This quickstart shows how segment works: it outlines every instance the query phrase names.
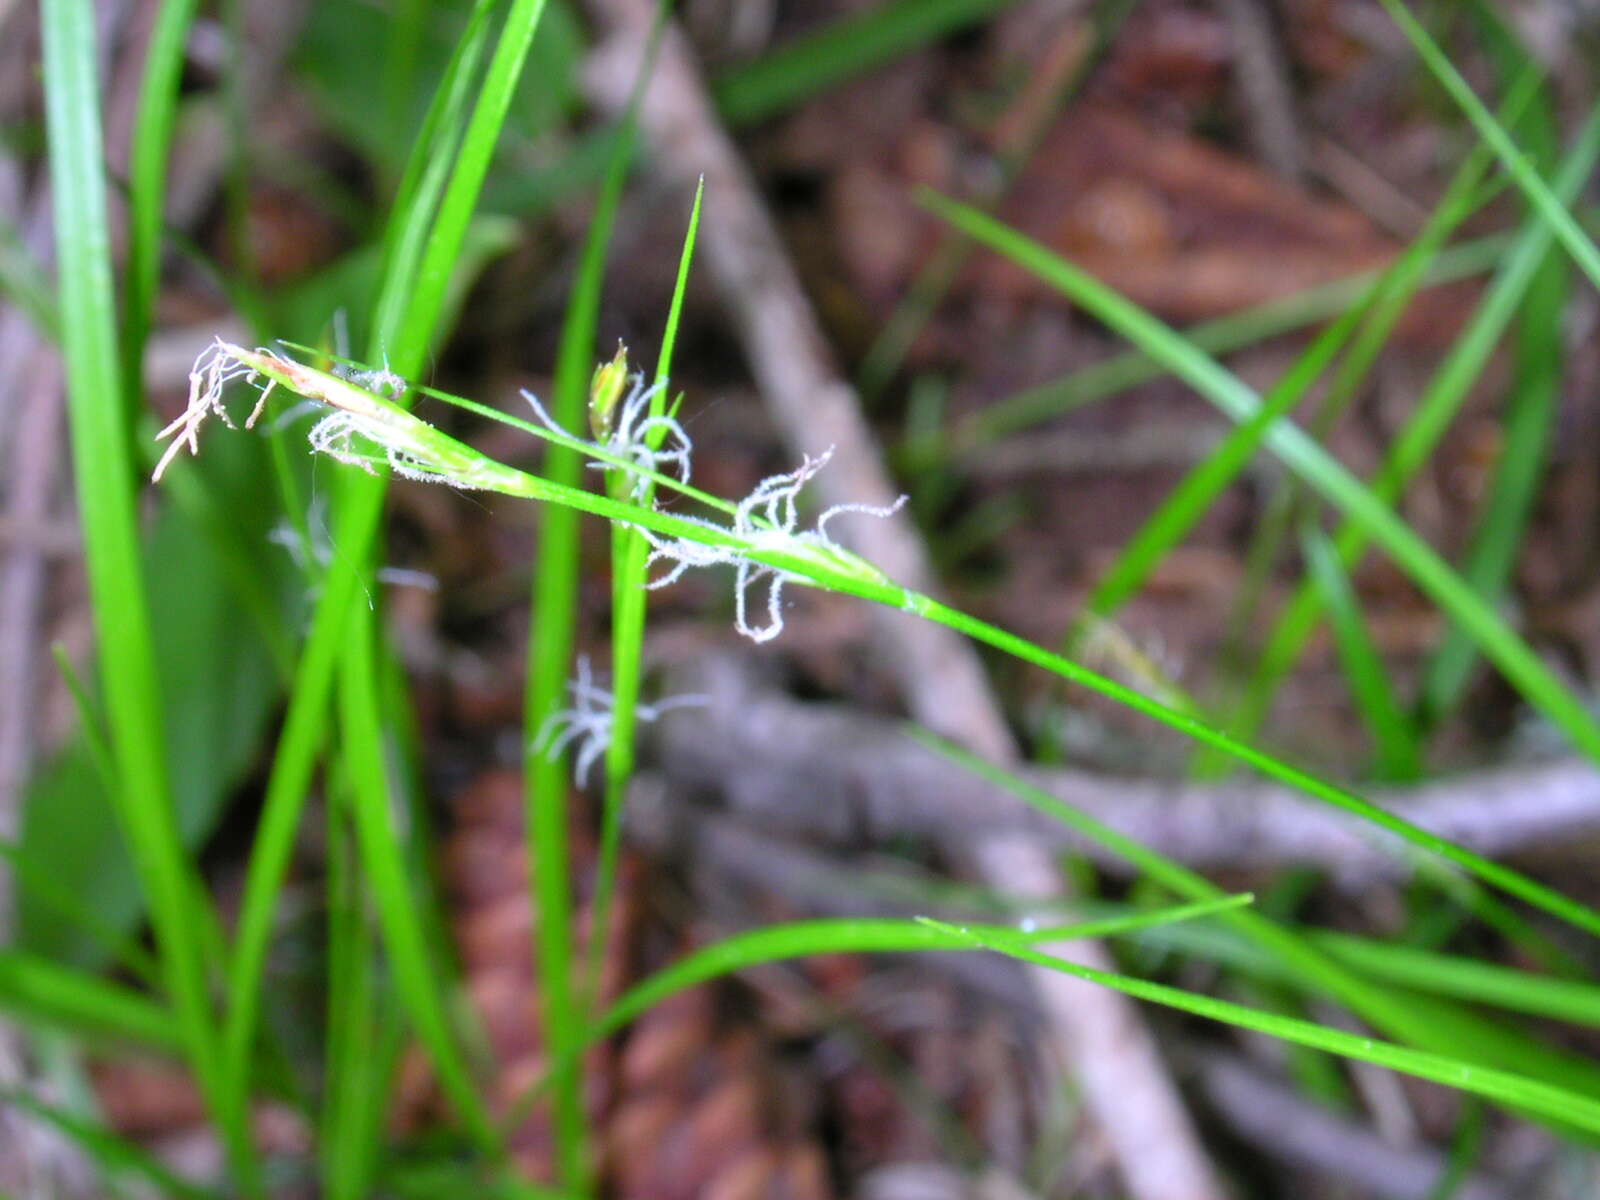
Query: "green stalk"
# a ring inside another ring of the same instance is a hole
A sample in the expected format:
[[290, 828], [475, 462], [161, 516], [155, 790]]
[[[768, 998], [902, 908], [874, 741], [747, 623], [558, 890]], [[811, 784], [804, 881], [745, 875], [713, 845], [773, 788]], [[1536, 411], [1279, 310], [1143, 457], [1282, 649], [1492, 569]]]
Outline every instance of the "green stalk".
[[[1157, 357], [1135, 348], [1051, 381], [1023, 390], [979, 410], [954, 427], [941, 451], [960, 456], [974, 456], [995, 441], [1169, 373], [1170, 368]], [[1182, 335], [1199, 349], [1216, 356], [1338, 316], [1360, 300], [1389, 270], [1385, 268], [1360, 273], [1186, 328]], [[1503, 259], [1512, 240], [1508, 234], [1492, 234], [1443, 249], [1424, 276], [1422, 285], [1431, 288], [1483, 273]]]
[[434, 974], [396, 818], [399, 806], [389, 777], [387, 737], [376, 719], [380, 716], [375, 618], [365, 607], [355, 609], [347, 641], [348, 665], [340, 671], [339, 703], [343, 744], [352, 786], [349, 790], [354, 828], [364, 874], [373, 893], [377, 916], [389, 954], [396, 986], [437, 1071], [442, 1088], [480, 1150], [499, 1158], [505, 1150], [451, 1029], [447, 1007]]
[[169, 154], [187, 37], [199, 0], [164, 0], [152, 30], [139, 96], [129, 160], [127, 265], [124, 292], [123, 369], [130, 386], [133, 413], [138, 411], [137, 397], [142, 393], [142, 361], [158, 286]]
[[347, 812], [341, 796], [328, 806], [326, 1043], [324, 1057], [324, 1088], [318, 1123], [320, 1185], [328, 1200], [359, 1200], [371, 1194], [376, 1141], [363, 1127], [363, 1115], [371, 1110], [370, 1095], [383, 1092], [375, 1032], [381, 1013], [377, 984], [377, 943], [373, 937], [357, 875]]
[[1233, 430], [1217, 449], [1191, 470], [1125, 546], [1091, 592], [1065, 641], [1064, 652], [1071, 655], [1093, 620], [1109, 620], [1135, 594], [1158, 564], [1187, 534], [1254, 456], [1268, 430], [1279, 420], [1287, 417], [1343, 346], [1368, 308], [1370, 296], [1323, 332], [1264, 399], [1258, 412]]
[[[634, 769], [646, 602], [648, 543], [636, 530], [617, 524], [613, 528], [612, 728], [606, 755], [606, 787], [595, 898], [590, 975], [597, 982], [606, 950], [627, 788]], [[650, 416], [665, 415], [672, 358], [698, 232], [703, 194], [703, 180], [696, 190], [655, 372], [656, 393], [651, 401]], [[622, 501], [633, 484], [621, 472], [612, 481], [611, 496]], [[653, 503], [655, 484], [647, 480], [641, 503]], [[658, 428], [653, 449], [658, 449], [666, 431]]]
[[[530, 903], [537, 916], [535, 940], [546, 1043], [557, 1058], [580, 1039], [583, 1022], [575, 986], [569, 802], [566, 767], [560, 756], [539, 752], [537, 744], [565, 702], [576, 637], [580, 523], [575, 510], [552, 508], [543, 512], [530, 613], [524, 721], [525, 798], [530, 849]], [[553, 418], [562, 428], [582, 429], [588, 418], [587, 406], [606, 256], [623, 185], [636, 143], [636, 113], [651, 58], [647, 56], [599, 194], [563, 322], [554, 382]], [[556, 1178], [559, 1183], [583, 1194], [592, 1189], [587, 1126], [577, 1062], [555, 1076], [553, 1103]], [[543, 476], [571, 490], [582, 487], [584, 457], [571, 446], [549, 443], [543, 463]]]
[[751, 63], [725, 73], [714, 83], [714, 96], [721, 113], [731, 125], [750, 124], [774, 114], [849, 77], [893, 59], [950, 32], [997, 12], [1015, 0], [893, 0], [860, 13], [838, 20]]
[[1590, 281], [1600, 288], [1600, 252], [1565, 207], [1570, 198], [1562, 195], [1559, 186], [1553, 190], [1463, 78], [1436, 43], [1399, 0], [1380, 0], [1432, 73], [1473, 124], [1483, 141], [1491, 148], [1552, 235], [1561, 242]]
[[[1290, 1042], [1429, 1079], [1547, 1119], [1561, 1127], [1600, 1131], [1600, 1101], [1576, 1090], [1447, 1055], [1403, 1047], [1116, 974], [1082, 969], [1029, 948], [1075, 937], [1135, 934], [1135, 928], [1098, 922], [1027, 932], [1006, 926], [974, 925], [954, 926], [928, 920], [845, 919], [798, 922], [749, 931], [696, 951], [635, 986], [591, 1025], [585, 1043], [591, 1045], [621, 1030], [638, 1016], [675, 993], [753, 965], [820, 953], [940, 951], [959, 946], [982, 946], [1033, 961], [1152, 1002], [1263, 1033]], [[1173, 921], [1207, 911], [1209, 904], [1146, 913], [1156, 931], [1184, 929]], [[544, 1089], [549, 1077], [531, 1086], [514, 1107], [514, 1116]], [[1214, 912], [1222, 919], [1240, 915], [1222, 900]], [[911, 930], [922, 929], [927, 936], [919, 939]]]
[[[748, 533], [601, 496], [504, 465], [425, 423], [398, 405], [339, 378], [274, 355], [227, 347], [229, 355], [287, 390], [315, 400], [358, 419], [357, 431], [377, 448], [373, 454], [401, 455], [411, 467], [440, 482], [552, 503], [652, 531], [663, 538], [732, 551], [724, 561], [742, 560], [775, 568], [782, 579], [793, 579], [913, 612], [1106, 697], [1224, 753], [1312, 797], [1349, 812], [1463, 868], [1499, 888], [1599, 936], [1600, 913], [1516, 872], [1419, 828], [1347, 790], [1327, 782], [1213, 728], [1203, 722], [1010, 633], [890, 581], [871, 564], [825, 540], [757, 528]], [[1400, 525], [1391, 511], [1363, 492], [1363, 513], [1372, 524]], [[703, 495], [665, 476], [650, 477], [687, 495]]]
[[[1509, 1107], [1591, 1132], [1600, 1132], [1600, 1100], [1503, 1070], [1478, 1066], [1452, 1057], [1412, 1049], [1219, 1000], [1148, 981], [1091, 968], [1029, 948], [1014, 939], [971, 930], [968, 942], [1026, 962], [1119, 990], [1126, 995], [1358, 1061], [1365, 1061], [1497, 1101]], [[933, 928], [955, 934], [963, 929], [929, 921]]]
[[[1530, 282], [1515, 330], [1514, 375], [1505, 403], [1503, 448], [1485, 495], [1484, 506], [1462, 564], [1462, 577], [1493, 605], [1503, 604], [1543, 476], [1563, 381], [1562, 326], [1572, 286], [1570, 267], [1552, 246]], [[1417, 724], [1426, 732], [1456, 706], [1479, 659], [1470, 639], [1453, 626], [1424, 667], [1416, 705]], [[1479, 0], [1472, 9], [1502, 76], [1520, 69], [1531, 58], [1492, 6]], [[1558, 127], [1548, 96], [1540, 92], [1539, 101], [1522, 123], [1523, 134], [1542, 168], [1555, 161], [1559, 152]]]
[[174, 812], [140, 548], [125, 385], [118, 353], [109, 225], [105, 197], [93, 7], [85, 0], [45, 0], [41, 10], [49, 158], [59, 265], [62, 348], [66, 362], [73, 458], [112, 753], [121, 785], [112, 794], [151, 908], [165, 986], [183, 1028], [188, 1060], [215, 1117], [242, 1187], [257, 1190], [254, 1153], [243, 1107], [230, 1102], [219, 1073], [215, 1019], [207, 993], [205, 957], [196, 906], [203, 893], [180, 836]]

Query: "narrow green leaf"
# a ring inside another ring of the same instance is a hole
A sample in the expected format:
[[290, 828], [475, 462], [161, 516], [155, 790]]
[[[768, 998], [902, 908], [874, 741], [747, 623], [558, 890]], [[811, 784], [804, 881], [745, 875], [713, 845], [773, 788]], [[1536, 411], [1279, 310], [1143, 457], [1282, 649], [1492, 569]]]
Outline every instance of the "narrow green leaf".
[[0, 218], [0, 294], [28, 317], [42, 337], [52, 341], [59, 341], [59, 321], [53, 284], [44, 268], [23, 245], [16, 229], [8, 220]]
[[102, 97], [96, 70], [94, 7], [85, 0], [44, 0], [41, 15], [49, 160], [59, 269], [62, 348], [67, 370], [73, 459], [112, 751], [121, 785], [114, 797], [152, 910], [165, 983], [182, 1025], [189, 1059], [245, 1186], [251, 1187], [254, 1158], [242, 1111], [228, 1103], [217, 1072], [216, 1028], [207, 993], [206, 968], [195, 905], [202, 894], [175, 823], [140, 547], [125, 386], [119, 359], [99, 107]]
[[[525, 704], [525, 782], [531, 855], [530, 903], [540, 915], [536, 945], [545, 1036], [555, 1054], [578, 1040], [583, 1022], [575, 986], [566, 765], [559, 756], [542, 752], [538, 746], [557, 713], [564, 708], [576, 636], [579, 536], [578, 512], [552, 507], [542, 517], [532, 599]], [[636, 111], [642, 92], [638, 83], [592, 216], [578, 272], [564, 316], [554, 380], [553, 418], [561, 427], [575, 431], [587, 427], [587, 405], [607, 252], [623, 187], [636, 143]], [[557, 1179], [564, 1185], [586, 1190], [590, 1171], [587, 1128], [576, 1067], [558, 1073], [553, 1093]], [[582, 485], [585, 459], [572, 448], [552, 443], [546, 449], [542, 475], [568, 488]]]
[[136, 400], [142, 395], [142, 362], [159, 280], [169, 155], [187, 39], [199, 0], [163, 0], [152, 28], [133, 130], [128, 169], [128, 235], [123, 328], [123, 367], [130, 386], [133, 412], [142, 407]]
[[[605, 760], [606, 779], [599, 856], [593, 905], [594, 917], [589, 969], [591, 993], [605, 959], [627, 788], [633, 774], [645, 620], [648, 544], [639, 532], [617, 524], [612, 531], [612, 727]], [[696, 190], [657, 361], [650, 418], [664, 416], [677, 332], [698, 232], [704, 188], [703, 178]], [[612, 497], [622, 500], [633, 482], [620, 473], [610, 482]], [[658, 449], [667, 429], [657, 427], [651, 448]], [[654, 494], [654, 484], [646, 480], [643, 501], [649, 503]]]
[[346, 646], [348, 663], [340, 672], [339, 706], [345, 757], [353, 786], [348, 791], [363, 871], [372, 889], [378, 918], [390, 956], [397, 988], [414, 1029], [427, 1050], [447, 1096], [480, 1149], [496, 1156], [504, 1150], [453, 1032], [418, 911], [396, 817], [395, 791], [391, 786], [371, 787], [372, 782], [390, 779], [384, 730], [377, 722], [382, 709], [376, 691], [379, 674], [375, 645], [377, 634], [370, 610], [356, 609]]
[[[956, 426], [947, 439], [951, 452], [974, 455], [992, 442], [1168, 373], [1169, 365], [1137, 348], [983, 406]], [[1201, 351], [1218, 355], [1335, 317], [1358, 303], [1384, 275], [1383, 269], [1356, 274], [1187, 328], [1182, 335]], [[1494, 234], [1446, 248], [1423, 274], [1422, 286], [1433, 287], [1468, 278], [1490, 269], [1505, 257], [1511, 238], [1503, 234]]]
[[930, 927], [954, 937], [965, 935], [969, 943], [1116, 990], [1133, 997], [1284, 1040], [1412, 1075], [1595, 1133], [1600, 1133], [1600, 1100], [1516, 1074], [1485, 1067], [1451, 1057], [1412, 1049], [1107, 971], [1103, 971], [1037, 951], [1008, 938], [998, 938], [989, 933], [930, 921]]
[[[1477, 380], [1505, 328], [1523, 304], [1526, 293], [1552, 243], [1549, 229], [1540, 219], [1530, 218], [1467, 326], [1425, 388], [1406, 423], [1394, 441], [1370, 488], [1380, 503], [1393, 503], [1431, 454]], [[1245, 700], [1231, 727], [1240, 737], [1251, 738], [1264, 719], [1271, 695], [1299, 658], [1317, 624], [1321, 601], [1309, 582], [1289, 600], [1268, 637]], [[1534, 671], [1521, 683], [1488, 648], [1490, 640], [1504, 646], [1519, 642], [1494, 613], [1493, 606], [1457, 579], [1461, 589], [1471, 597], [1468, 608], [1489, 616], [1500, 631], [1485, 638], [1490, 623], [1479, 633], [1438, 595], [1436, 601], [1537, 708], [1552, 702], [1565, 713], [1559, 718], [1547, 707], [1545, 711], [1585, 752], [1593, 753], [1592, 726], [1555, 694], [1557, 686]], [[1598, 105], [1576, 138], [1558, 174], [1557, 191], [1568, 197], [1583, 185], [1600, 154], [1600, 109]], [[1347, 520], [1334, 539], [1345, 569], [1354, 569], [1371, 540], [1385, 540], [1347, 509]]]
[[[970, 945], [970, 936], [935, 928], [925, 921], [889, 918], [838, 918], [797, 921], [741, 932], [695, 950], [632, 987], [587, 1026], [581, 1042], [567, 1049], [567, 1058], [615, 1034], [668, 997], [698, 985], [761, 964], [825, 954], [848, 953], [903, 953], [945, 950]], [[1254, 900], [1251, 894], [1222, 895], [1203, 902], [1144, 911], [1097, 920], [1031, 929], [1008, 926], [978, 926], [990, 935], [1028, 945], [1113, 937], [1244, 908]], [[512, 1104], [503, 1125], [509, 1129], [521, 1121], [528, 1107], [545, 1091], [561, 1063], [557, 1062]]]
[[[1325, 331], [1283, 376], [1264, 400], [1259, 411], [1238, 426], [1180, 482], [1130, 540], [1090, 593], [1084, 607], [1086, 615], [1109, 620], [1139, 589], [1160, 561], [1181, 541], [1248, 464], [1269, 429], [1281, 418], [1287, 417], [1349, 338], [1368, 306], [1364, 303], [1353, 307]], [[1084, 627], [1081, 619], [1068, 636], [1066, 654], [1078, 642]]]
[[[1557, 412], [1563, 373], [1562, 325], [1571, 291], [1571, 271], [1552, 247], [1530, 281], [1516, 324], [1514, 377], [1505, 401], [1504, 444], [1485, 494], [1484, 506], [1461, 566], [1462, 576], [1488, 603], [1502, 605], [1542, 479]], [[1457, 704], [1478, 661], [1476, 647], [1462, 631], [1453, 626], [1425, 665], [1417, 703], [1417, 721], [1424, 730], [1438, 724]], [[1503, 76], [1522, 69], [1531, 59], [1493, 7], [1475, 2], [1472, 10]], [[1556, 118], [1548, 97], [1542, 93], [1522, 126], [1541, 165], [1555, 160], [1559, 149]]]
[[1600, 288], [1600, 252], [1568, 211], [1562, 198], [1552, 191], [1537, 171], [1423, 27], [1399, 0], [1380, 0], [1440, 84], [1458, 104], [1557, 239], [1592, 282]]
[[176, 1016], [131, 989], [74, 969], [62, 967], [42, 957], [19, 950], [0, 948], [0, 1007], [22, 1023], [35, 1022], [73, 1033], [116, 1037], [173, 1055], [184, 1052], [186, 1036]]
[[[1306, 932], [1284, 926], [1253, 909], [1224, 914], [1218, 919], [1262, 956], [1274, 978], [1300, 989], [1322, 991], [1386, 1034], [1429, 1050], [1531, 1073], [1550, 1073], [1557, 1082], [1570, 1076], [1565, 1063], [1535, 1062], [1529, 1047], [1508, 1038], [1496, 1039], [1469, 1015], [1424, 1008], [1391, 987], [1380, 987], [1338, 959]], [[1182, 898], [1199, 901], [1223, 895], [1219, 888], [1199, 873], [1150, 849], [1000, 767], [918, 729], [910, 727], [909, 734], [972, 773], [1018, 798], [1036, 811], [1119, 855], [1151, 880]], [[1201, 954], [1226, 959], [1227, 940], [1196, 947]]]
[[[915, 613], [1093, 691], [1233, 757], [1317, 799], [1350, 812], [1464, 868], [1488, 882], [1593, 933], [1600, 933], [1600, 913], [1511, 869], [1440, 838], [1352, 793], [1216, 730], [1192, 716], [925, 595], [895, 585], [867, 561], [813, 535], [770, 537], [771, 530], [744, 531], [617, 500], [528, 474], [491, 459], [415, 417], [393, 401], [292, 361], [228, 346], [229, 354], [287, 390], [366, 417], [372, 430], [381, 430], [391, 451], [398, 448], [443, 480], [457, 480], [473, 488], [554, 503], [661, 534], [664, 544], [677, 540], [729, 551], [729, 557], [776, 568], [780, 575]], [[639, 472], [686, 495], [699, 493], [669, 477]]]

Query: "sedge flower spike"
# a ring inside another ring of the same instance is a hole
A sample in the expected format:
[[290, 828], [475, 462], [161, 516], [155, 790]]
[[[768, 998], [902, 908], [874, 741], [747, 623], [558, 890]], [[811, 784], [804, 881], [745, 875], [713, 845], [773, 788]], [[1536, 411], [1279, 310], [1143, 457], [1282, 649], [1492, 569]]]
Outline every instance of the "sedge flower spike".
[[[496, 462], [410, 413], [389, 393], [403, 393], [408, 385], [386, 371], [356, 379], [322, 371], [266, 349], [248, 350], [219, 339], [196, 361], [187, 411], [161, 433], [174, 439], [155, 470], [158, 479], [183, 446], [196, 453], [199, 429], [211, 415], [233, 426], [223, 403], [224, 388], [239, 379], [263, 389], [245, 427], [254, 426], [272, 389], [279, 386], [326, 410], [308, 434], [312, 450], [374, 474], [381, 463], [409, 479], [575, 505], [637, 528], [650, 545], [647, 567], [668, 566], [644, 586], [654, 589], [672, 584], [691, 568], [727, 565], [735, 568], [735, 626], [739, 633], [759, 643], [775, 639], [785, 627], [781, 600], [787, 582], [816, 582], [828, 577], [886, 584], [883, 572], [832, 539], [829, 523], [850, 513], [886, 518], [904, 506], [906, 496], [887, 506], [847, 503], [825, 508], [811, 529], [801, 528], [799, 496], [806, 484], [828, 463], [833, 450], [805, 459], [797, 469], [765, 478], [732, 509], [732, 525], [657, 512], [650, 483], [687, 487], [692, 443], [678, 420], [651, 411], [659, 384], [649, 386], [636, 374], [624, 397], [619, 356], [596, 379], [605, 412], [596, 424], [605, 441], [580, 441], [558, 425], [531, 394], [523, 393], [554, 441], [601, 456], [597, 466], [634, 475], [630, 507], [615, 500], [602, 500]], [[567, 742], [597, 727], [594, 706], [580, 697]], [[751, 621], [752, 592], [766, 584], [766, 622]], [[661, 468], [674, 467], [676, 480]]]
[[[608, 407], [591, 406], [591, 420], [601, 440], [589, 441], [574, 436], [551, 416], [534, 394], [524, 389], [520, 393], [541, 423], [567, 445], [608, 456], [588, 464], [602, 470], [626, 470], [635, 476], [629, 498], [641, 503], [649, 493], [653, 475], [665, 475], [669, 466], [680, 484], [690, 483], [693, 442], [679, 420], [665, 415], [650, 415], [651, 403], [664, 387], [662, 382], [646, 385], [643, 374], [633, 374], [626, 397], [619, 400], [620, 388], [613, 390]], [[606, 379], [607, 387], [616, 387], [613, 379]]]
[[[801, 530], [798, 497], [805, 485], [827, 465], [833, 453], [832, 447], [817, 457], [806, 456], [797, 470], [764, 478], [736, 507], [731, 533], [753, 549], [783, 551], [822, 561], [827, 567], [858, 572], [869, 567], [834, 541], [827, 531], [828, 522], [850, 513], [889, 518], [908, 501], [903, 495], [893, 505], [838, 504], [825, 509], [812, 530]], [[665, 539], [647, 530], [640, 530], [652, 547], [646, 567], [663, 562], [674, 564], [666, 573], [646, 583], [652, 589], [672, 585], [690, 568], [727, 564], [735, 565], [735, 626], [738, 632], [759, 644], [774, 639], [783, 631], [782, 593], [785, 583], [797, 577], [778, 568], [752, 560], [740, 546], [711, 546], [683, 538]], [[750, 593], [765, 581], [767, 588], [767, 624], [758, 627], [749, 619]]]
[[[254, 385], [267, 381], [244, 427], [253, 427], [274, 387], [281, 387], [329, 409], [308, 434], [312, 450], [375, 474], [375, 466], [383, 462], [404, 478], [471, 489], [504, 489], [513, 487], [519, 473], [488, 458], [409, 413], [387, 396], [343, 377], [309, 367], [263, 347], [252, 351], [218, 339], [201, 356], [192, 372], [190, 398], [185, 412], [158, 436], [173, 437], [153, 476], [157, 481], [182, 447], [198, 453], [197, 434], [207, 417], [214, 415], [231, 427], [235, 427], [223, 403], [223, 390], [236, 379]], [[385, 391], [404, 390], [404, 382], [384, 370], [369, 379]]]
[[[153, 472], [152, 481], [159, 482], [168, 467], [186, 445], [191, 455], [198, 455], [198, 433], [207, 418], [214, 415], [230, 428], [237, 428], [223, 403], [223, 394], [228, 385], [237, 380], [243, 380], [252, 385], [258, 383], [264, 373], [252, 360], [258, 358], [280, 365], [288, 365], [288, 361], [267, 348], [248, 353], [217, 338], [197, 359], [189, 375], [190, 390], [185, 412], [157, 434], [157, 440], [173, 437]], [[254, 427], [277, 380], [270, 376], [245, 423], [246, 430]]]
[[[576, 744], [578, 749], [574, 764], [574, 779], [579, 786], [585, 786], [592, 768], [611, 744], [614, 719], [614, 695], [593, 682], [588, 656], [578, 656], [576, 677], [566, 685], [574, 703], [573, 707], [552, 713], [545, 721], [531, 749], [551, 759], [558, 757], [570, 745]], [[653, 723], [664, 713], [675, 708], [707, 705], [709, 698], [695, 693], [662, 698], [653, 704], [636, 704], [635, 717], [641, 723]]]

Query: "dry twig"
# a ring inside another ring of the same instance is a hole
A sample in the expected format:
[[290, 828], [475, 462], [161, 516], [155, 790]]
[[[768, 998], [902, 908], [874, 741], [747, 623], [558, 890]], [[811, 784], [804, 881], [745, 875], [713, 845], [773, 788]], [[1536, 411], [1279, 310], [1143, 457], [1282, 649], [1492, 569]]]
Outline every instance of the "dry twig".
[[[655, 743], [658, 766], [687, 794], [715, 794], [744, 819], [789, 836], [858, 849], [908, 838], [958, 842], [994, 830], [1022, 836], [1054, 853], [1071, 849], [1120, 871], [1128, 865], [999, 789], [952, 768], [947, 759], [906, 736], [900, 723], [843, 706], [800, 702], [757, 682], [747, 668], [730, 659], [708, 657], [672, 684], [708, 697], [691, 722], [663, 721]], [[1410, 875], [1410, 862], [1393, 839], [1352, 816], [1316, 804], [1283, 785], [1250, 777], [1217, 785], [1115, 777], [1074, 769], [1021, 767], [1017, 773], [1040, 788], [1165, 855], [1202, 869], [1270, 869], [1297, 864], [1321, 867], [1340, 885], [1354, 888]], [[1583, 760], [1563, 758], [1490, 769], [1373, 794], [1371, 799], [1424, 828], [1490, 857], [1584, 853], [1600, 836], [1600, 772]]]

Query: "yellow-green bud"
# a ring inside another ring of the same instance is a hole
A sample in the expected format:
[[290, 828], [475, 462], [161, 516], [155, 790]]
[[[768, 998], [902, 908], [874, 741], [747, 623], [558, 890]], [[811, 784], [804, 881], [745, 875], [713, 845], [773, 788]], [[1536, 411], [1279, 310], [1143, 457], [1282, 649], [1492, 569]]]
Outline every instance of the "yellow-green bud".
[[612, 430], [616, 408], [626, 392], [628, 372], [627, 348], [621, 342], [612, 361], [597, 366], [592, 377], [589, 396], [589, 419], [591, 429], [597, 441], [606, 442]]

